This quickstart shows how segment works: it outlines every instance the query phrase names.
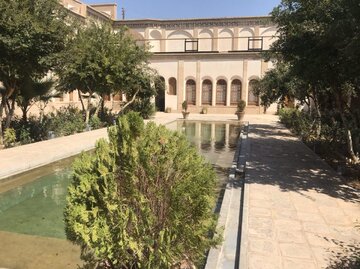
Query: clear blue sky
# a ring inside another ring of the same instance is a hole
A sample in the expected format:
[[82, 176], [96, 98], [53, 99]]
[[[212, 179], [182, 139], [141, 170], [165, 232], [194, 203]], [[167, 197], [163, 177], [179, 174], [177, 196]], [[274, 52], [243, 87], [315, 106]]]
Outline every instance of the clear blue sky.
[[281, 2], [281, 0], [81, 0], [87, 4], [96, 3], [117, 3], [118, 7], [118, 18], [121, 19], [121, 8], [125, 8], [126, 15], [126, 19], [154, 18], [157, 19], [190, 18], [224, 17], [268, 15], [271, 10]]

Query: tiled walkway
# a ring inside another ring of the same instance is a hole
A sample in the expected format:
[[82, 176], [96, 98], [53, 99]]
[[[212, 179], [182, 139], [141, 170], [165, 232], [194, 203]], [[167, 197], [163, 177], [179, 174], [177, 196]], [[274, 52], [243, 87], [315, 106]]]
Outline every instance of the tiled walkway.
[[252, 120], [250, 128], [250, 151], [246, 176], [242, 240], [240, 260], [240, 269], [246, 269], [278, 268], [291, 269], [304, 268], [308, 269], [317, 268], [325, 268], [335, 260], [337, 253], [341, 253], [354, 246], [360, 246], [360, 227], [355, 229], [356, 221], [360, 222], [360, 195], [356, 190], [339, 184], [337, 174], [324, 162], [300, 141], [273, 119], [268, 120], [259, 118]]

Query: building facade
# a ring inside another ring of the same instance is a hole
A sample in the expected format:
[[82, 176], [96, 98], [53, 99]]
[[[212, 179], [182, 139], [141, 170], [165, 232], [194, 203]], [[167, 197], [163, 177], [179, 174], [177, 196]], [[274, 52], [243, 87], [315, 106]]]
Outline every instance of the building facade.
[[190, 111], [199, 112], [205, 107], [208, 113], [234, 113], [239, 100], [244, 100], [247, 104], [246, 113], [262, 113], [264, 109], [259, 106], [259, 99], [253, 92], [253, 86], [272, 65], [261, 58], [261, 52], [268, 49], [274, 38], [276, 30], [269, 17], [240, 17], [236, 18], [187, 19], [171, 20], [122, 20], [114, 22], [114, 29], [126, 25], [140, 44], [148, 44], [153, 54], [150, 65], [157, 70], [165, 83], [165, 93], [158, 95], [156, 104], [159, 110], [171, 109], [173, 111], [181, 111], [181, 105], [184, 100], [188, 101]]
[[[155, 102], [158, 110], [178, 112], [182, 110], [182, 103], [185, 99], [189, 105], [189, 112], [201, 112], [205, 109], [209, 113], [235, 113], [239, 99], [247, 102], [246, 113], [263, 113], [264, 109], [259, 104], [259, 99], [253, 92], [253, 86], [264, 74], [272, 66], [271, 62], [264, 62], [260, 52], [268, 50], [275, 37], [277, 29], [268, 16], [258, 17], [245, 17], [223, 18], [161, 20], [148, 19], [136, 20], [116, 20], [116, 4], [87, 5], [75, 0], [62, 0], [61, 3], [73, 13], [85, 19], [89, 17], [99, 20], [107, 20], [111, 22], [115, 30], [124, 26], [128, 27], [130, 32], [140, 45], [147, 44], [153, 53], [150, 63], [153, 68], [157, 70], [165, 85], [165, 92], [159, 92]], [[76, 97], [65, 96], [64, 100], [75, 100]], [[274, 112], [274, 108], [270, 107], [269, 112]], [[108, 101], [114, 101], [112, 96]]]

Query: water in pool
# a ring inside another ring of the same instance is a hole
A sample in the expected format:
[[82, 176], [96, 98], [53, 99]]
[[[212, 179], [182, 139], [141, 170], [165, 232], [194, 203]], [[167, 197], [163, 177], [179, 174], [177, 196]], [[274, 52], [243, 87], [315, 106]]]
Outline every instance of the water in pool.
[[[34, 172], [29, 172], [19, 178], [13, 178], [10, 182], [16, 182], [10, 187], [6, 188], [6, 184], [0, 182], [0, 231], [4, 231], [32, 235], [65, 239], [63, 216], [63, 211], [67, 191], [67, 187], [71, 179], [70, 159], [47, 167], [38, 169]], [[210, 122], [177, 121], [168, 125], [167, 127], [184, 133], [195, 147], [215, 166], [219, 176], [219, 184], [221, 185], [226, 181], [227, 175], [227, 170], [230, 166], [232, 162], [239, 132], [240, 126], [236, 123]]]
[[40, 177], [36, 181], [18, 186], [4, 193], [0, 194], [0, 230], [40, 236], [61, 238], [65, 238], [63, 218], [63, 211], [67, 190], [70, 180], [70, 168], [66, 168], [51, 174]]

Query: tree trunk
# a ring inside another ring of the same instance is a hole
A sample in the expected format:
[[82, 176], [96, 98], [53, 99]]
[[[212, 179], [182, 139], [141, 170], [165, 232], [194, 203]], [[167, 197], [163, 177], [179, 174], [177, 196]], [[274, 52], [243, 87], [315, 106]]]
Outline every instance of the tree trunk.
[[89, 95], [87, 99], [86, 113], [85, 116], [85, 124], [88, 125], [90, 117], [91, 101], [92, 94], [93, 93], [89, 92]]
[[105, 96], [106, 95], [103, 95], [101, 100], [101, 104], [100, 117], [103, 121], [104, 119], [105, 114], [104, 110]]
[[126, 103], [123, 107], [120, 107], [120, 112], [119, 110], [118, 115], [120, 115], [125, 108], [131, 104], [136, 100], [136, 97], [139, 92], [139, 90], [137, 90], [130, 101]]
[[15, 105], [16, 101], [15, 100], [15, 96], [11, 101], [11, 105], [9, 107], [8, 116], [7, 114], [6, 120], [5, 129], [9, 128], [14, 114], [15, 109]]
[[2, 146], [4, 141], [3, 140], [3, 119], [4, 103], [4, 97], [2, 96], [0, 104], [0, 145]]
[[81, 103], [82, 109], [85, 115], [85, 110], [86, 110], [84, 105], [83, 98], [82, 98], [80, 90], [78, 90], [78, 96]]
[[339, 96], [337, 93], [335, 97], [338, 111], [340, 114], [341, 120], [343, 124], [345, 131], [345, 136], [347, 151], [348, 155], [351, 159], [355, 163], [359, 161], [359, 159], [356, 155], [354, 151], [354, 149], [351, 131], [350, 126], [345, 114], [344, 110], [344, 106], [345, 104], [343, 103], [342, 96]]
[[102, 108], [103, 99], [104, 101], [103, 97], [100, 97], [100, 99], [97, 107], [95, 111], [94, 116], [98, 116], [101, 106]]
[[28, 108], [28, 104], [22, 104], [24, 105], [19, 108], [22, 110], [22, 118], [23, 122], [27, 122], [27, 116]]
[[44, 117], [44, 113], [46, 105], [45, 103], [43, 107], [41, 104], [42, 101], [40, 101], [39, 110], [40, 110], [39, 113], [39, 120], [40, 124], [42, 124]]
[[314, 131], [315, 129], [315, 134], [317, 138], [319, 138], [321, 134], [321, 128], [322, 130], [321, 121], [321, 113], [318, 100], [317, 94], [315, 90], [313, 90], [313, 100], [314, 102], [315, 118], [313, 126]]

